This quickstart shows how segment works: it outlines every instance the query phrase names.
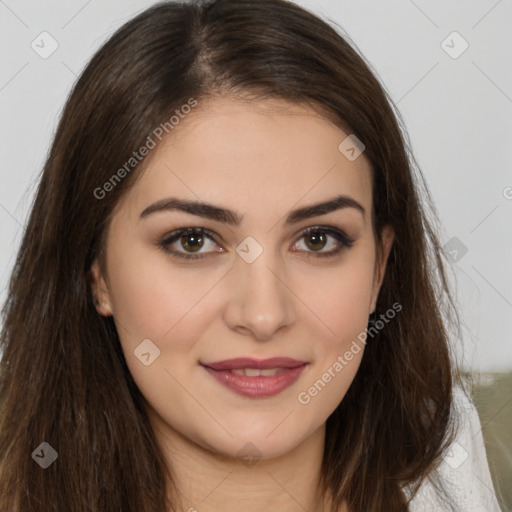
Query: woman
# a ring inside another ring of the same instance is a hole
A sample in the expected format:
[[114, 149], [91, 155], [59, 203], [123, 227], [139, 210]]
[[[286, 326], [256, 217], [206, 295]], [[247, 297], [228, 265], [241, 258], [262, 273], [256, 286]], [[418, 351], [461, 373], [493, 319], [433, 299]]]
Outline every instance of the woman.
[[[438, 497], [445, 511], [462, 505], [455, 494], [443, 489], [442, 461], [456, 435], [455, 368], [449, 357], [448, 322], [456, 322], [439, 243], [419, 197], [419, 183], [390, 100], [360, 55], [329, 25], [294, 4], [280, 0], [158, 3], [120, 28], [95, 55], [70, 94], [49, 154], [10, 283], [2, 337], [0, 404], [0, 510], [133, 511], [294, 510], [361, 512], [420, 510]], [[496, 501], [482, 492], [472, 503], [493, 507]], [[481, 478], [489, 478], [484, 456]]]

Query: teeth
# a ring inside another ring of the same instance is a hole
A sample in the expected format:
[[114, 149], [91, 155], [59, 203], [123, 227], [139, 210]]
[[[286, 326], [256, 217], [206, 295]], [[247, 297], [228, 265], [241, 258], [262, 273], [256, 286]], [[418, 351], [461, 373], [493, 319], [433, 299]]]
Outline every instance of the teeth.
[[277, 368], [268, 368], [270, 369], [266, 369], [260, 370], [260, 375], [265, 376], [273, 376], [277, 374], [279, 369]]
[[274, 376], [279, 372], [279, 368], [258, 369], [250, 368], [243, 369], [234, 369], [230, 371], [237, 375], [253, 377], [260, 376]]

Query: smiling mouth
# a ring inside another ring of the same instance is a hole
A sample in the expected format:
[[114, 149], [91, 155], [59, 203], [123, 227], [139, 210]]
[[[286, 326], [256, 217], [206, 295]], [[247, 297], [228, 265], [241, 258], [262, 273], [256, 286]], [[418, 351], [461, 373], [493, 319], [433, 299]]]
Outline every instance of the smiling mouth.
[[262, 360], [256, 360], [248, 358], [239, 358], [211, 363], [200, 363], [203, 368], [218, 382], [228, 389], [240, 395], [251, 398], [263, 398], [275, 396], [290, 386], [297, 380], [308, 364], [307, 362], [295, 360], [290, 358], [274, 358]]
[[287, 370], [286, 369], [280, 368], [259, 369], [253, 368], [249, 368], [234, 369], [230, 370], [226, 370], [234, 374], [244, 376], [250, 377], [263, 376], [267, 377], [268, 376], [274, 376]]

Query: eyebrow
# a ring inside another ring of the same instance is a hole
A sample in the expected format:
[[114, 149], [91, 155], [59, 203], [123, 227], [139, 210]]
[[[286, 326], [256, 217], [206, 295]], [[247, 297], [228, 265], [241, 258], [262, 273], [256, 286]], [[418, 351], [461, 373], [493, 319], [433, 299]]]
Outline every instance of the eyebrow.
[[[143, 210], [140, 215], [140, 219], [146, 218], [153, 214], [160, 212], [177, 210], [230, 225], [237, 226], [241, 224], [243, 216], [234, 211], [207, 203], [180, 199], [171, 197], [155, 202]], [[365, 217], [365, 210], [363, 206], [350, 196], [343, 195], [339, 195], [327, 201], [300, 208], [290, 212], [286, 218], [285, 225], [291, 225], [310, 218], [322, 215], [338, 210], [346, 208], [353, 208], [357, 210]]]

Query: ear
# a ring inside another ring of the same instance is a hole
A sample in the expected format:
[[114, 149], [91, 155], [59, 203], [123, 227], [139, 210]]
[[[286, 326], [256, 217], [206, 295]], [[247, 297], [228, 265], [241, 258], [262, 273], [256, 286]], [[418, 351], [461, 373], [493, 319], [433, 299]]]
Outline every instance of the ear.
[[394, 229], [389, 225], [383, 226], [381, 241], [382, 239], [382, 254], [381, 261], [376, 260], [374, 276], [375, 276], [372, 292], [372, 295], [370, 311], [371, 313], [375, 312], [378, 295], [384, 278], [388, 259], [394, 240]]
[[103, 316], [109, 316], [113, 315], [110, 297], [104, 276], [102, 274], [98, 260], [96, 259], [93, 263], [90, 270], [91, 288], [92, 293], [97, 312]]

